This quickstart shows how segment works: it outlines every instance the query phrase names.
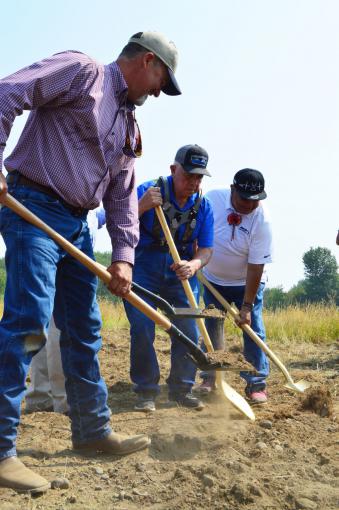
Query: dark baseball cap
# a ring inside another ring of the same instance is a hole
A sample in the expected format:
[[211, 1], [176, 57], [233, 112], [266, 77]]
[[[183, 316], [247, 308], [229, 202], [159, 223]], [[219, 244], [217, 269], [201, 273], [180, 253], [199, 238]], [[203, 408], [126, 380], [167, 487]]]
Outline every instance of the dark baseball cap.
[[135, 34], [129, 39], [128, 43], [135, 43], [154, 53], [166, 66], [168, 71], [168, 82], [162, 90], [165, 94], [172, 96], [179, 95], [182, 93], [174, 74], [176, 70], [178, 61], [178, 52], [174, 43], [168, 40], [164, 35], [159, 32], [146, 31]]
[[185, 145], [178, 150], [175, 157], [175, 161], [180, 164], [186, 172], [193, 174], [197, 174], [201, 175], [212, 176], [207, 169], [207, 165], [209, 157], [207, 152], [201, 147], [197, 145]]
[[261, 172], [257, 170], [253, 169], [245, 168], [237, 172], [234, 177], [233, 184], [241, 198], [249, 200], [261, 200], [266, 199], [267, 195], [264, 189], [265, 185], [265, 181], [263, 176]]

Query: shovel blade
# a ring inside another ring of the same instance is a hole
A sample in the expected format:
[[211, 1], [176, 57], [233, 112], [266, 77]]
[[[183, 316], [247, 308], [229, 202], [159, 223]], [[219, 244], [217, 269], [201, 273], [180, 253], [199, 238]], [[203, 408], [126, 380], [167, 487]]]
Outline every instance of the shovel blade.
[[220, 390], [234, 407], [252, 421], [255, 421], [255, 415], [252, 409], [246, 400], [229, 385], [220, 375], [217, 379], [218, 388], [220, 388]]
[[293, 391], [300, 392], [298, 393], [302, 393], [306, 390], [311, 387], [311, 383], [308, 382], [304, 380], [301, 380], [297, 382], [289, 382], [284, 385], [287, 388]]
[[174, 308], [173, 311], [173, 316], [172, 314], [168, 314], [168, 315], [179, 318], [195, 318], [193, 319], [199, 318], [220, 319], [224, 319], [224, 315], [221, 311], [220, 314], [215, 313], [215, 314], [211, 316], [207, 315], [205, 311], [199, 308], [191, 308], [185, 307], [187, 308]]

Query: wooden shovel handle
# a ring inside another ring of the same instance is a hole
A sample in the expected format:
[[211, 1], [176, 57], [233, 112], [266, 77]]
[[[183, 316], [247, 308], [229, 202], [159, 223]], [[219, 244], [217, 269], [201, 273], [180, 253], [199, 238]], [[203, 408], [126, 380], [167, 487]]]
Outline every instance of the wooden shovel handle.
[[[294, 384], [293, 380], [291, 376], [286, 368], [280, 360], [270, 348], [261, 339], [253, 330], [248, 324], [241, 325], [241, 327], [250, 337], [268, 356], [276, 365], [281, 371], [284, 375], [287, 381]], [[229, 304], [211, 283], [206, 279], [203, 273], [199, 272], [198, 275], [199, 280], [204, 284], [225, 309], [229, 312], [233, 319], [239, 318], [239, 312], [237, 308], [233, 305]]]
[[[172, 235], [168, 226], [163, 210], [159, 205], [155, 209], [158, 218], [162, 228], [172, 257], [175, 263], [179, 263], [181, 260], [175, 244], [173, 240]], [[214, 349], [205, 325], [204, 320], [198, 317], [197, 322], [200, 331], [203, 337], [206, 348], [208, 352], [212, 352]], [[197, 308], [197, 304], [192, 290], [188, 280], [182, 280], [183, 287], [186, 295], [192, 308]]]
[[[103, 281], [105, 284], [109, 284], [112, 279], [112, 275], [107, 271], [105, 267], [93, 260], [77, 248], [36, 216], [13, 197], [7, 193], [0, 196], [1, 203], [12, 210], [28, 222], [34, 225], [44, 231], [68, 253], [80, 262]], [[166, 331], [170, 329], [172, 323], [165, 317], [159, 313], [131, 291], [123, 298], [130, 303], [143, 313], [159, 326], [163, 327]]]

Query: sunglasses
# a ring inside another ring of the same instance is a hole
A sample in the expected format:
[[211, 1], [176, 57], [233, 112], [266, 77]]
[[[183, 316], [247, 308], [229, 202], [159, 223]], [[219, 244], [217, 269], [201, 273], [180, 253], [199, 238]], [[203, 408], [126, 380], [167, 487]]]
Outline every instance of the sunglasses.
[[[136, 158], [140, 157], [142, 154], [142, 141], [141, 134], [134, 112], [129, 111], [125, 109], [126, 133], [125, 144], [123, 148], [123, 152], [126, 156]], [[132, 147], [131, 142], [131, 138], [129, 132], [130, 124], [134, 125], [136, 144], [135, 150]]]

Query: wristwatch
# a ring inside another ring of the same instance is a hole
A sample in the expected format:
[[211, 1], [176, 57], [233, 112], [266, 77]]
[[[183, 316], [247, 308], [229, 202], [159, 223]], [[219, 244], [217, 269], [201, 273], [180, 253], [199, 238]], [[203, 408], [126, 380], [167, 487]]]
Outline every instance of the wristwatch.
[[245, 302], [242, 303], [242, 308], [246, 308], [250, 311], [252, 311], [254, 306], [253, 303]]

